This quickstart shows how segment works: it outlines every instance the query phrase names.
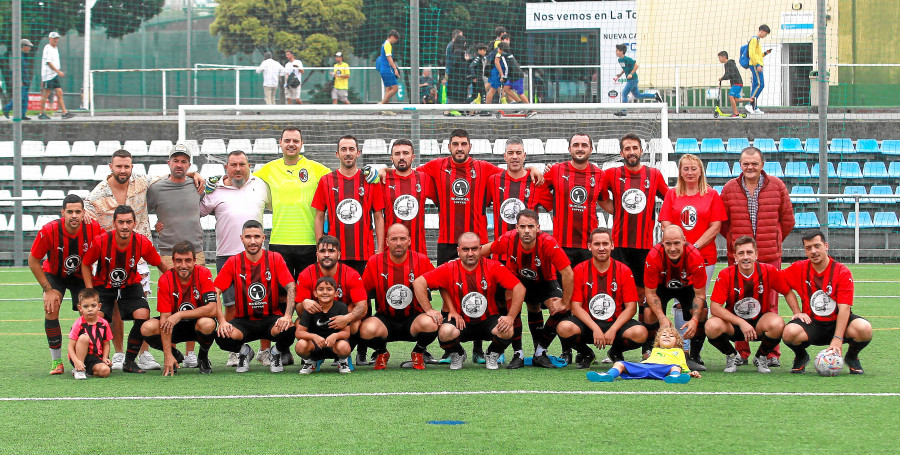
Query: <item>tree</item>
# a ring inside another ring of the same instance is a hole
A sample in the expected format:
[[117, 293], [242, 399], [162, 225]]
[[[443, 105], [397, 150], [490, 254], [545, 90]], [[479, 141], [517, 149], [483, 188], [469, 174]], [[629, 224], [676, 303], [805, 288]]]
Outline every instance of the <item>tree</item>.
[[272, 52], [277, 55], [289, 49], [307, 65], [322, 66], [336, 51], [349, 52], [353, 51], [348, 39], [353, 36], [366, 19], [361, 10], [363, 0], [221, 0], [215, 11], [215, 19], [210, 28], [210, 33], [219, 36], [219, 50], [228, 56], [239, 53]]

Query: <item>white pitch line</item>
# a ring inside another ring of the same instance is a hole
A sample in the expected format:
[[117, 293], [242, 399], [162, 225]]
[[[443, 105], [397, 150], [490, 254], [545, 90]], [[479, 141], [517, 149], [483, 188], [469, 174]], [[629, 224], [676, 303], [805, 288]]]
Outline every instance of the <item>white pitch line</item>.
[[687, 396], [766, 396], [841, 397], [900, 397], [900, 393], [864, 393], [842, 392], [833, 393], [819, 392], [701, 392], [679, 391], [552, 391], [530, 390], [512, 390], [510, 391], [447, 391], [425, 392], [374, 392], [305, 394], [244, 395], [158, 396], [92, 397], [0, 397], [0, 402], [78, 401], [116, 401], [121, 400], [132, 401], [155, 400], [206, 400], [213, 399], [222, 400], [245, 399], [287, 398], [335, 398], [358, 397], [432, 396], [508, 395], [664, 395]]

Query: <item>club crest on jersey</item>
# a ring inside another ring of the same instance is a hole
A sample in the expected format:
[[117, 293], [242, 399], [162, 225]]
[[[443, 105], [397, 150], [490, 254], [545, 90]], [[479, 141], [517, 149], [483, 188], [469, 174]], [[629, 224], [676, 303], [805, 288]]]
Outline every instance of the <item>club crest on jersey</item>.
[[360, 186], [359, 188], [358, 186], [358, 193], [360, 197], [363, 197], [365, 194], [365, 190], [364, 186]]
[[530, 188], [526, 187], [524, 193], [525, 198], [529, 198], [530, 196]]
[[587, 200], [588, 196], [587, 192], [585, 188], [581, 186], [574, 186], [570, 192], [570, 199], [573, 204], [579, 205], [583, 205]]
[[596, 181], [594, 176], [591, 176], [590, 181], [590, 186], [592, 187], [596, 186]]
[[452, 182], [451, 190], [454, 195], [458, 197], [463, 197], [467, 196], [470, 190], [469, 182], [462, 178], [458, 178]]
[[345, 224], [355, 224], [362, 218], [362, 207], [358, 200], [348, 198], [341, 201], [337, 204], [335, 210], [338, 220]]
[[481, 281], [481, 286], [483, 290], [487, 290], [488, 288], [488, 284], [486, 280], [486, 279], [483, 278]]
[[271, 274], [271, 272], [267, 270], [265, 273], [265, 279], [268, 281], [270, 281], [272, 277]]
[[309, 178], [309, 173], [307, 169], [306, 168], [302, 168], [298, 173], [298, 177], [301, 182], [307, 182]]
[[128, 272], [123, 268], [116, 268], [110, 271], [109, 276], [110, 284], [114, 287], [120, 287], [127, 280], [128, 276]]
[[650, 188], [650, 181], [649, 179], [645, 179], [644, 184], [645, 188], [648, 189]]
[[612, 297], [604, 293], [600, 293], [591, 298], [589, 305], [589, 309], [592, 316], [596, 319], [601, 321], [610, 319], [613, 315], [615, 310], [615, 302]]
[[734, 314], [744, 319], [755, 319], [761, 312], [761, 305], [759, 301], [751, 297], [747, 297], [736, 302], [734, 306]]
[[68, 275], [74, 273], [81, 264], [81, 258], [77, 255], [73, 254], [64, 259], [64, 266]]
[[825, 317], [832, 315], [836, 308], [836, 302], [825, 292], [821, 290], [817, 290], [810, 298], [810, 306], [813, 313], [818, 316]]
[[422, 187], [420, 183], [416, 183], [415, 190], [417, 193], [421, 193], [422, 191]]
[[415, 281], [415, 276], [413, 272], [410, 272], [408, 276], [408, 279], [411, 284]]
[[393, 209], [396, 217], [404, 221], [409, 221], [415, 218], [419, 211], [419, 204], [416, 198], [410, 195], [401, 195], [393, 202]]
[[182, 302], [179, 306], [178, 312], [179, 311], [189, 311], [194, 309], [193, 303], [189, 302]]
[[524, 278], [531, 280], [535, 280], [537, 277], [537, 273], [533, 270], [528, 268], [524, 268], [520, 270], [520, 275]]
[[684, 230], [689, 231], [696, 227], [698, 219], [698, 214], [696, 209], [694, 206], [688, 205], [683, 208], [680, 214], [680, 221], [682, 226]]
[[254, 282], [248, 287], [247, 294], [249, 299], [253, 302], [261, 302], [266, 298], [267, 294], [267, 289], [263, 284], [258, 282]]
[[639, 189], [632, 188], [625, 191], [622, 196], [622, 206], [625, 211], [633, 215], [643, 212], [647, 204], [647, 199], [645, 194]]
[[386, 300], [389, 306], [398, 310], [402, 310], [409, 306], [412, 301], [413, 295], [412, 291], [406, 286], [401, 284], [397, 284], [390, 287], [386, 293]]
[[757, 289], [758, 294], [763, 294], [764, 292], [764, 286], [761, 284], [760, 284]]
[[610, 290], [613, 292], [616, 292], [617, 290], [617, 283], [616, 281], [612, 281], [610, 286]]
[[535, 257], [534, 262], [534, 264], [536, 267], [540, 267], [541, 266], [541, 262], [539, 258], [540, 257]]
[[200, 298], [200, 294], [199, 290], [195, 289], [194, 289], [192, 294], [194, 299], [197, 300], [201, 299]]
[[87, 242], [85, 242], [82, 247], [82, 251], [86, 253], [89, 248], [89, 246]]
[[511, 224], [515, 224], [518, 213], [522, 210], [526, 208], [524, 202], [517, 198], [506, 199], [499, 207], [501, 219], [506, 223]]
[[338, 286], [337, 290], [336, 288], [336, 297], [339, 299], [343, 299], [344, 295], [343, 291], [341, 286]]
[[465, 315], [471, 318], [480, 318], [485, 313], [488, 303], [486, 297], [479, 293], [475, 292], [471, 292], [462, 298], [461, 305], [461, 309]]
[[129, 267], [132, 267], [132, 269], [135, 265], [135, 259], [133, 258], [131, 258], [129, 262]]
[[476, 170], [473, 168], [470, 172], [471, 178], [474, 179], [477, 177]]

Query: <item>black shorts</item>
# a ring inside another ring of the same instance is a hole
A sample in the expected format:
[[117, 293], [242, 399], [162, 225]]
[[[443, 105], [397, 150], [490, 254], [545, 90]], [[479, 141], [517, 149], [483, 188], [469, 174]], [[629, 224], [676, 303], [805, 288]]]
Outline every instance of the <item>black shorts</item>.
[[332, 348], [326, 347], [320, 348], [316, 347], [311, 351], [309, 356], [309, 360], [317, 361], [329, 359], [335, 359], [335, 360], [339, 358], [334, 352]]
[[[667, 313], [668, 302], [672, 300], [677, 300], [681, 305], [682, 314], [684, 319], [688, 320], [692, 317], [691, 312], [693, 300], [695, 296], [695, 291], [693, 287], [687, 287], [683, 288], [671, 289], [664, 287], [659, 287], [657, 290], [657, 295], [660, 300], [663, 312]], [[645, 306], [650, 306], [646, 303], [645, 301]]]
[[363, 275], [367, 262], [368, 261], [356, 260], [341, 260], [342, 263], [351, 268], [355, 270], [361, 276]]
[[133, 320], [133, 313], [140, 309], [145, 309], [149, 310], [149, 305], [144, 295], [143, 286], [139, 283], [135, 283], [122, 288], [97, 288], [100, 297], [101, 311], [108, 322], [112, 322], [112, 316], [116, 303], [122, 320]]
[[439, 243], [437, 245], [437, 267], [445, 263], [458, 258], [457, 244]]
[[67, 289], [69, 291], [71, 299], [73, 311], [78, 311], [77, 305], [78, 301], [78, 295], [85, 287], [84, 280], [73, 275], [64, 278], [56, 275], [45, 272], [45, 277], [48, 281], [52, 289], [57, 290], [64, 298]]
[[[485, 320], [478, 322], [471, 322], [467, 323], [464, 329], [460, 331], [460, 341], [463, 342], [479, 340], [487, 341], [491, 341], [493, 337], [492, 331], [499, 321], [500, 315], [496, 315], [488, 316]], [[451, 324], [455, 326], [455, 319], [451, 319], [444, 322], [444, 324]]]
[[41, 88], [44, 90], [51, 90], [61, 88], [58, 75], [57, 77], [56, 75], [53, 79], [46, 81], [42, 81]]
[[269, 244], [269, 250], [281, 254], [292, 276], [296, 278], [299, 274], [309, 266], [317, 262], [315, 245], [285, 245]]
[[[103, 360], [95, 355], [91, 354], [87, 354], [83, 362], [85, 366], [85, 373], [88, 375], [93, 375], [93, 367], [98, 364], [103, 364]], [[74, 368], [74, 363], [70, 357], [70, 363]]]
[[[592, 330], [582, 321], [576, 316], [572, 315], [565, 320], [568, 321], [576, 325], [580, 330], [582, 335], [588, 335], [592, 336]], [[638, 321], [631, 319], [624, 323], [622, 327], [616, 332], [615, 339], [622, 339], [624, 335], [624, 332], [633, 327], [641, 325]], [[596, 321], [595, 322], [604, 333], [610, 329], [614, 322]], [[581, 339], [587, 344], [591, 344], [591, 340], [584, 338]]]
[[[787, 324], [796, 324], [801, 326], [806, 333], [810, 344], [819, 346], [830, 345], [835, 333], [836, 321], [829, 321], [825, 322], [812, 319], [809, 324], [803, 322], [799, 319], [793, 319]], [[857, 319], [865, 319], [851, 312], [848, 322], [848, 326], [853, 321]]]
[[[271, 315], [259, 320], [252, 320], [248, 318], [235, 318], [229, 321], [235, 329], [239, 330], [243, 335], [242, 343], [247, 343], [258, 340], [265, 339], [274, 341], [276, 337], [271, 336], [271, 332], [276, 322], [281, 316], [275, 315]], [[293, 335], [290, 328], [285, 332], [290, 332]]]
[[[171, 338], [171, 343], [176, 344], [191, 341], [198, 341], [198, 337], [200, 333], [196, 331], [196, 324], [197, 320], [193, 319], [191, 320], [180, 320], [173, 328]], [[159, 315], [153, 319], [161, 320], [160, 319]]]
[[[222, 305], [226, 307], [235, 305], [235, 295], [234, 286], [230, 285], [227, 289], [223, 291], [222, 296]], [[216, 267], [217, 273], [223, 269], [224, 265], [231, 256], [216, 256]]]
[[414, 314], [407, 317], [392, 317], [388, 315], [378, 313], [373, 316], [381, 321], [387, 329], [388, 333], [387, 342], [402, 341], [417, 341], [411, 334], [411, 328], [415, 319], [420, 315], [418, 314]]
[[525, 287], [526, 291], [524, 302], [526, 305], [535, 306], [541, 306], [548, 300], [552, 298], [562, 298], [563, 294], [561, 287], [557, 281], [547, 281], [543, 282], [522, 282]]
[[621, 262], [628, 266], [632, 273], [637, 287], [644, 288], [644, 270], [646, 266], [646, 258], [650, 250], [646, 249], [615, 247], [610, 257]]
[[584, 248], [580, 248], [562, 247], [562, 249], [568, 258], [573, 269], [579, 264], [588, 260], [592, 258], [591, 254], [589, 250]]

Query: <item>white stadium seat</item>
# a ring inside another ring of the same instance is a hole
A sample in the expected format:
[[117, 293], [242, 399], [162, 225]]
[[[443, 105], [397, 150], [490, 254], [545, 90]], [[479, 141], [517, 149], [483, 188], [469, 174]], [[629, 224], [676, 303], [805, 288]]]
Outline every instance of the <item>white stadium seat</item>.
[[148, 147], [146, 142], [141, 140], [128, 140], [124, 142], [123, 148], [131, 153], [134, 157], [143, 157], [148, 155]]
[[384, 139], [366, 139], [363, 144], [362, 153], [368, 155], [387, 155], [387, 145]]
[[441, 147], [436, 140], [432, 139], [421, 139], [419, 145], [419, 149], [418, 154], [424, 156], [432, 155], [436, 155], [440, 154]]
[[605, 171], [605, 170], [620, 166], [622, 165], [622, 163], [618, 161], [608, 161], [603, 163], [601, 168]]
[[551, 138], [546, 141], [545, 152], [547, 154], [568, 154], [568, 140], [559, 138]]
[[53, 207], [61, 207], [62, 201], [66, 195], [64, 191], [60, 190], [45, 190], [40, 194], [41, 199], [38, 204], [42, 206]]
[[264, 229], [271, 229], [273, 225], [273, 215], [271, 214], [265, 213], [264, 216], [263, 225]]
[[527, 156], [539, 155], [543, 155], [545, 152], [543, 142], [539, 139], [533, 138], [528, 139], [523, 139], [525, 152]]
[[224, 140], [220, 139], [207, 139], [202, 142], [200, 150], [202, 154], [209, 155], [224, 155], [227, 153], [227, 149]]
[[8, 230], [7, 222], [7, 218], [5, 214], [0, 214], [0, 232], [4, 232]]
[[505, 146], [507, 139], [503, 138], [499, 138], [494, 141], [493, 149], [492, 153], [496, 155], [503, 155], [505, 152]]
[[23, 141], [21, 149], [22, 157], [42, 157], [44, 152], [44, 147], [43, 142], [39, 141]]
[[441, 146], [440, 150], [441, 154], [448, 155], [449, 155], [449, 139], [445, 139], [441, 142]]
[[200, 222], [201, 226], [204, 230], [209, 231], [215, 230], [216, 220], [215, 216], [210, 215], [201, 218]]
[[74, 180], [93, 180], [95, 174], [94, 167], [89, 165], [73, 165], [69, 172], [69, 179]]
[[439, 218], [438, 214], [425, 214], [425, 229], [439, 229]]
[[41, 166], [37, 165], [23, 165], [22, 168], [22, 181], [40, 181], [42, 178]]
[[97, 152], [96, 146], [93, 141], [76, 141], [72, 144], [71, 151], [71, 156], [80, 156], [91, 157], [96, 156]]
[[133, 175], [146, 175], [147, 173], [145, 165], [141, 163], [138, 163], [133, 165], [132, 172]]
[[108, 164], [97, 165], [94, 175], [94, 181], [101, 181], [106, 180], [111, 172]]
[[254, 172], [254, 173], [261, 169], [262, 169], [265, 164], [266, 163], [257, 163], [252, 166], [252, 172]]
[[0, 158], [12, 158], [14, 155], [14, 149], [12, 141], [0, 141]]
[[34, 231], [38, 231], [45, 225], [58, 219], [59, 219], [59, 215], [38, 215], [34, 222]]
[[[31, 215], [22, 215], [22, 231], [31, 232], [36, 230], [34, 220]], [[7, 222], [7, 231], [15, 231], [16, 229], [14, 216], [10, 216]]]
[[492, 154], [492, 149], [490, 141], [486, 139], [471, 139], [471, 149], [470, 154], [475, 155]]
[[68, 180], [69, 178], [67, 167], [63, 165], [48, 165], [44, 167], [43, 176], [43, 180], [48, 181], [59, 181]]
[[72, 190], [68, 193], [71, 194], [77, 195], [83, 199], [85, 199], [89, 196], [90, 192], [90, 190]]
[[122, 149], [122, 144], [118, 141], [99, 141], [96, 151], [96, 156], [106, 157], [110, 157], [116, 150]]
[[151, 164], [148, 168], [147, 172], [150, 177], [164, 177], [170, 174], [170, 170], [167, 164]]
[[620, 154], [620, 152], [618, 140], [614, 139], [601, 139], [597, 141], [595, 149], [597, 153], [607, 155], [616, 155]]
[[22, 190], [22, 197], [27, 199], [22, 202], [23, 206], [29, 207], [40, 206], [40, 198], [37, 190], [29, 189], [25, 189], [27, 190]]
[[170, 152], [173, 147], [172, 141], [166, 140], [152, 140], [149, 146], [148, 156], [157, 156], [168, 157]]
[[0, 165], [0, 181], [14, 181], [14, 169], [12, 165]]
[[70, 156], [71, 152], [69, 144], [67, 141], [49, 141], [46, 146], [44, 152], [44, 157], [65, 157]]
[[216, 163], [208, 163], [203, 165], [202, 166], [200, 172], [201, 175], [205, 177], [216, 176], [221, 176], [225, 175], [225, 168], [222, 164]]
[[266, 155], [266, 154], [273, 155], [279, 153], [279, 149], [277, 140], [273, 138], [261, 138], [255, 140], [252, 152], [248, 150], [247, 153], [259, 154]]
[[252, 144], [250, 139], [232, 139], [228, 141], [226, 150], [227, 154], [237, 150], [243, 151], [246, 155], [252, 152]]
[[539, 213], [539, 222], [541, 230], [545, 231], [552, 232], [553, 226], [553, 222], [551, 214], [547, 213]]
[[0, 190], [0, 206], [11, 206], [15, 204], [13, 202], [9, 200], [12, 196], [11, 195], [11, 191], [9, 190]]

